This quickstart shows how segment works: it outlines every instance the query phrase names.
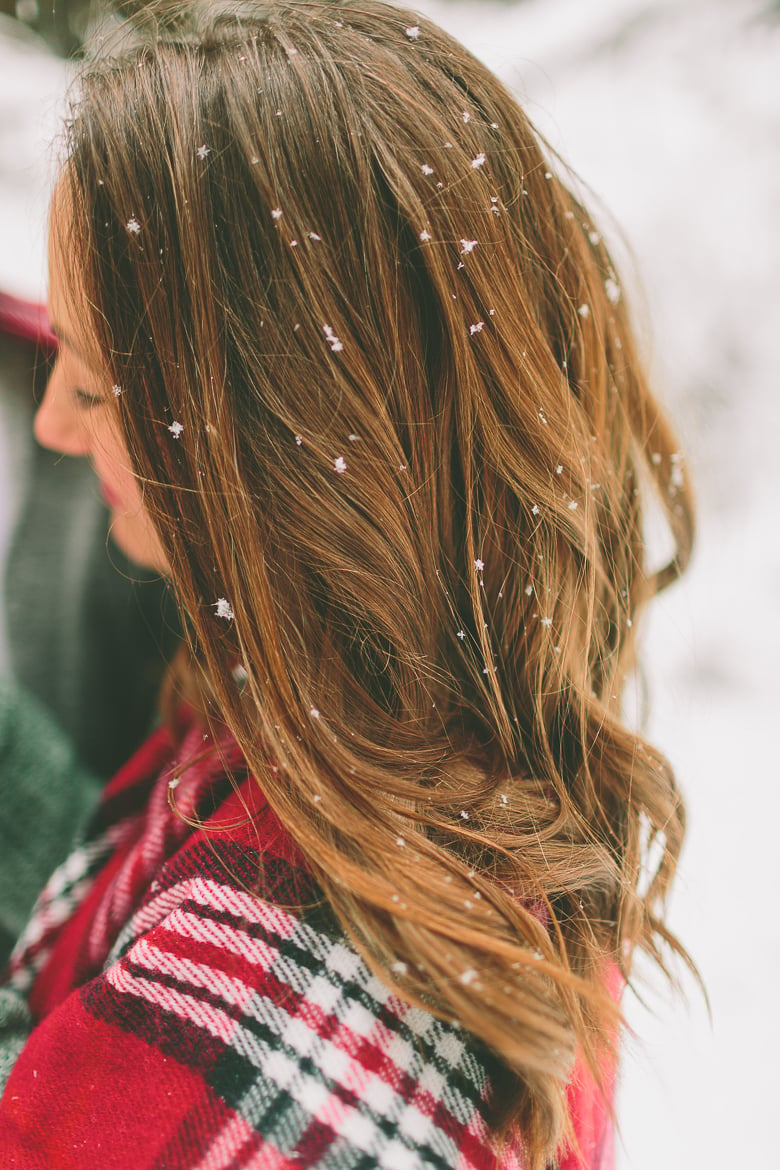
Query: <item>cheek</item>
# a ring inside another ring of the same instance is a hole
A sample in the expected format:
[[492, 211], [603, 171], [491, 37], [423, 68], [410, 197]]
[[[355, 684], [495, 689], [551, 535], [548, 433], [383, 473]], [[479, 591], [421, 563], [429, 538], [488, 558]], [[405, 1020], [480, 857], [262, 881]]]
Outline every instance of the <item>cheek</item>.
[[129, 458], [123, 441], [113, 428], [102, 428], [95, 432], [92, 448], [93, 466], [102, 484], [128, 508], [134, 510], [141, 506], [142, 494], [138, 481], [131, 471]]

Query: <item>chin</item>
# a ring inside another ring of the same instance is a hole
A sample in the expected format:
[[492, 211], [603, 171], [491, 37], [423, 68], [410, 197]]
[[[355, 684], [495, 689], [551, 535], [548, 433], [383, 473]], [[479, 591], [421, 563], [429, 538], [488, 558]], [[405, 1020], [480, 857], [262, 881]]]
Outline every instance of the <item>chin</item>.
[[109, 533], [114, 543], [129, 560], [139, 567], [164, 574], [168, 571], [168, 566], [156, 535], [149, 532], [146, 524], [140, 526], [134, 516], [120, 516], [112, 519]]

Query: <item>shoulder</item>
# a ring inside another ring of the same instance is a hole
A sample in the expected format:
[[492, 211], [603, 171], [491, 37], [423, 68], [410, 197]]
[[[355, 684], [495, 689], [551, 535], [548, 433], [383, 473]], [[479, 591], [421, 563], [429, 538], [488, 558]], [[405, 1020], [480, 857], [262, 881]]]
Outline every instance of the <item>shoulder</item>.
[[[104, 972], [71, 996], [34, 1033], [13, 1074], [0, 1117], [0, 1148], [12, 1098], [51, 1097], [39, 1117], [50, 1140], [87, 1143], [84, 1165], [110, 1142], [124, 1125], [146, 1118], [134, 1167], [185, 1167], [211, 1149], [231, 1152], [213, 1166], [253, 1166], [346, 1167], [493, 1167], [484, 1115], [488, 1086], [487, 1065], [463, 1033], [393, 995], [351, 946], [291, 858], [271, 852], [264, 862], [261, 896], [248, 886], [253, 860], [246, 849], [199, 838], [168, 864], [119, 942]], [[81, 1070], [64, 1077], [54, 1051], [61, 1045], [78, 1054]], [[99, 1106], [97, 1118], [74, 1108], [74, 1096], [85, 1093], [87, 1081]]]

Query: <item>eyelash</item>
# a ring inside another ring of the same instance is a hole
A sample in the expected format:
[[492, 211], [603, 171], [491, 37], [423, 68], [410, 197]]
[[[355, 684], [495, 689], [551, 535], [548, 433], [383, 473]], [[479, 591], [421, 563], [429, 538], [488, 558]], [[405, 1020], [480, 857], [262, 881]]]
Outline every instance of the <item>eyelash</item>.
[[90, 410], [102, 404], [105, 400], [102, 396], [92, 394], [78, 387], [74, 388], [74, 395], [79, 408], [83, 410]]

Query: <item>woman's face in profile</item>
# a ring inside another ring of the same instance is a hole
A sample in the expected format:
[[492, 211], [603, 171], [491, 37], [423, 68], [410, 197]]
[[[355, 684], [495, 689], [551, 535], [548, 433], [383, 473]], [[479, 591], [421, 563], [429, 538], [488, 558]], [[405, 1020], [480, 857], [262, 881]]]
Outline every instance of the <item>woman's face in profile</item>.
[[116, 397], [122, 389], [113, 387], [103, 371], [81, 323], [87, 315], [79, 313], [80, 290], [72, 284], [72, 272], [64, 262], [56, 237], [56, 217], [65, 213], [62, 183], [53, 198], [49, 242], [49, 313], [53, 328], [59, 339], [56, 361], [34, 423], [34, 432], [39, 444], [63, 454], [88, 457], [96, 474], [101, 494], [111, 513], [110, 534], [118, 546], [135, 564], [163, 572], [167, 571], [167, 562], [156, 532], [144, 506], [141, 485], [132, 471], [116, 407]]

